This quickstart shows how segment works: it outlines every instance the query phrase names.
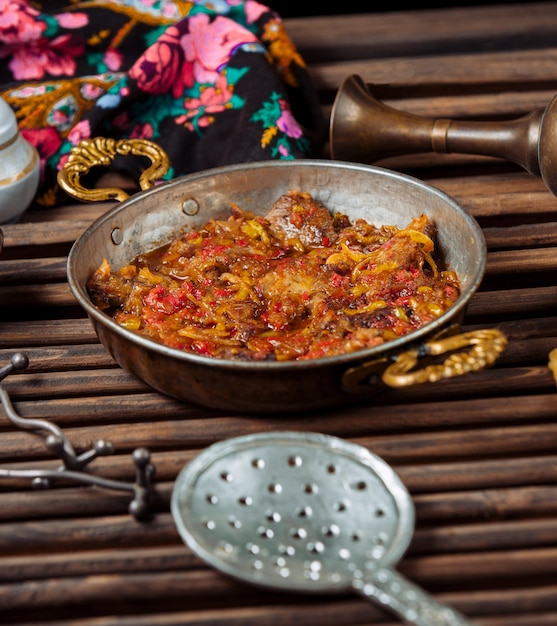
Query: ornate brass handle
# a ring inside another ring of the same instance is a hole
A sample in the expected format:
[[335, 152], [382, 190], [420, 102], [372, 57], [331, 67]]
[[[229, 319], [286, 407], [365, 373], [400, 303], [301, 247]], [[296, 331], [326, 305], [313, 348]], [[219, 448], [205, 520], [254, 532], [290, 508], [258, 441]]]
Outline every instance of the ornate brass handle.
[[[386, 358], [349, 369], [343, 376], [343, 385], [346, 390], [352, 392], [362, 392], [370, 389], [362, 382], [367, 381], [372, 384], [379, 378], [388, 386], [395, 388], [404, 387], [427, 382], [435, 382], [441, 379], [459, 376], [492, 365], [507, 345], [507, 339], [504, 334], [495, 329], [482, 329], [430, 341], [417, 347], [397, 355], [396, 361], [385, 368]], [[411, 372], [421, 358], [450, 353], [443, 363], [429, 365]], [[461, 350], [471, 345], [470, 351]]]
[[[426, 343], [421, 349], [413, 349], [399, 355], [396, 361], [385, 370], [382, 376], [384, 383], [392, 387], [400, 387], [427, 382], [435, 382], [443, 378], [449, 378], [461, 375], [490, 366], [504, 349], [507, 343], [507, 339], [500, 331], [493, 329], [478, 330]], [[421, 369], [410, 372], [417, 363], [421, 352], [428, 356], [438, 355], [452, 352], [443, 363], [429, 365]], [[472, 346], [469, 351], [453, 352], [468, 346]]]
[[127, 155], [144, 156], [150, 159], [151, 165], [140, 175], [139, 184], [141, 189], [145, 190], [150, 188], [168, 172], [170, 165], [169, 158], [163, 150], [154, 142], [143, 139], [132, 139], [116, 140], [111, 138], [98, 137], [91, 139], [84, 139], [71, 149], [69, 159], [57, 176], [58, 182], [61, 188], [72, 197], [86, 202], [115, 200], [123, 201], [130, 197], [128, 193], [121, 189], [113, 187], [94, 189], [87, 189], [81, 185], [80, 178], [95, 166], [107, 166], [113, 161], [116, 155], [129, 156]]

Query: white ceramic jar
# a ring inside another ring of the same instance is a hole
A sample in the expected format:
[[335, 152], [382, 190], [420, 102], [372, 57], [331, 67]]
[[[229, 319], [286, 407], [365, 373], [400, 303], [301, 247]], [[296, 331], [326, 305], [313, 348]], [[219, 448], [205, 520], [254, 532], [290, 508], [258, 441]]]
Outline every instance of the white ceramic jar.
[[0, 223], [8, 223], [17, 221], [30, 204], [36, 192], [39, 180], [40, 165], [39, 156], [35, 148], [23, 138], [19, 130], [14, 112], [4, 99], [0, 98]]

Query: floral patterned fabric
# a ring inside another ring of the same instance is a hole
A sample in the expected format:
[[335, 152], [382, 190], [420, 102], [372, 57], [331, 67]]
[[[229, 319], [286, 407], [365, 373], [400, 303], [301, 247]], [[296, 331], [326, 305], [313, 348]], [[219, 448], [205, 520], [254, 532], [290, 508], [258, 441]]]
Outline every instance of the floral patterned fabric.
[[[72, 147], [82, 139], [102, 136], [118, 139], [134, 137], [154, 140], [167, 152], [172, 166], [167, 178], [226, 164], [271, 159], [291, 159], [318, 156], [323, 145], [324, 123], [319, 102], [302, 59], [285, 30], [280, 16], [268, 7], [252, 0], [215, 0], [211, 2], [170, 0], [47, 1], [0, 0], [0, 94], [14, 109], [22, 134], [38, 149], [41, 160], [41, 182], [35, 203], [48, 207], [70, 200], [57, 186], [56, 175], [65, 162]], [[110, 167], [137, 178], [143, 164], [135, 157], [118, 157]]]

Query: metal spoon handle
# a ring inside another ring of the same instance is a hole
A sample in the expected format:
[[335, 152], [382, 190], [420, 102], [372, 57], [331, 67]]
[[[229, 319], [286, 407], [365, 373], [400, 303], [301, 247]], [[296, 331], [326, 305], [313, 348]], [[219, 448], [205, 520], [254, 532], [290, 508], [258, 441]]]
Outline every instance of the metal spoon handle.
[[354, 579], [352, 585], [363, 596], [378, 603], [397, 615], [407, 623], [416, 626], [473, 626], [471, 622], [452, 608], [437, 601], [418, 586], [408, 580], [393, 569], [381, 568], [364, 574]]

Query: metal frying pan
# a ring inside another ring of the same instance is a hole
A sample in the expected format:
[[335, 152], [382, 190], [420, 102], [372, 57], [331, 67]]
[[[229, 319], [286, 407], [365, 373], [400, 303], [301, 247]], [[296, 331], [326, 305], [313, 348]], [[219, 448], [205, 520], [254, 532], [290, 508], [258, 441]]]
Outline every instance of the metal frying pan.
[[329, 592], [353, 589], [391, 611], [407, 623], [419, 626], [471, 626], [470, 622], [451, 608], [436, 601], [423, 590], [400, 575], [393, 567], [408, 547], [414, 528], [414, 508], [408, 491], [389, 465], [366, 449], [338, 438], [315, 433], [275, 432], [249, 435], [222, 441], [207, 448], [180, 471], [172, 493], [171, 510], [180, 535], [197, 556], [224, 573], [256, 585], [298, 592]]

